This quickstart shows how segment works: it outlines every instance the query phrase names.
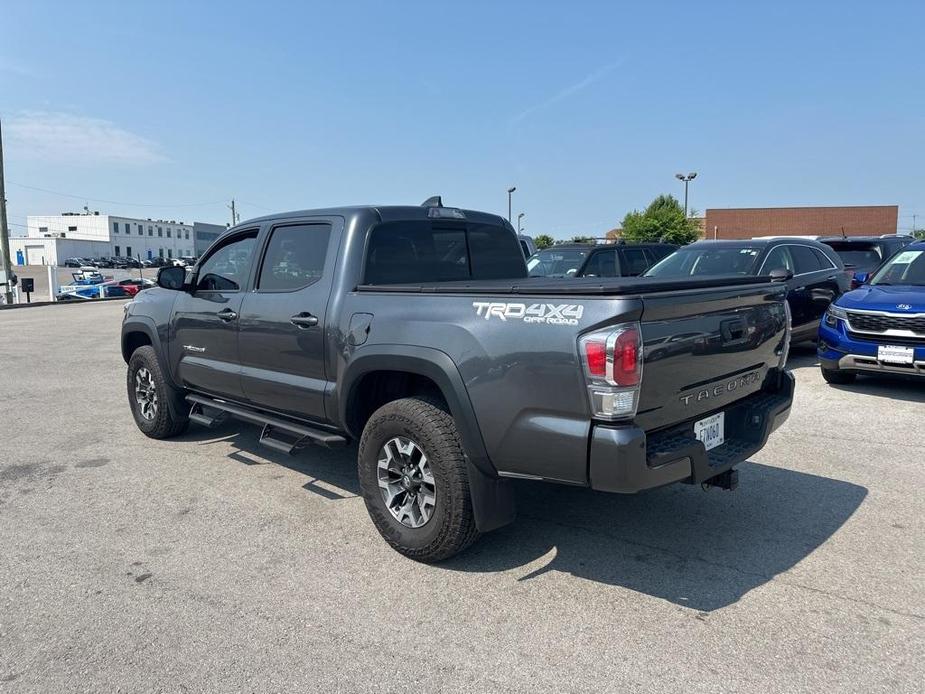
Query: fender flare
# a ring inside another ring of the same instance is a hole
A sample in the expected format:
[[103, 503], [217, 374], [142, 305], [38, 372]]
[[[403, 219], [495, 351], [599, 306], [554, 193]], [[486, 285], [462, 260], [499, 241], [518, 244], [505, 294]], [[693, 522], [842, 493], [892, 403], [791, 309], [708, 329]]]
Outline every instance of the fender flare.
[[[446, 401], [461, 436], [466, 457], [474, 513], [477, 527], [483, 533], [512, 522], [516, 514], [512, 488], [509, 479], [499, 477], [487, 453], [475, 413], [465, 385], [456, 365], [450, 356], [435, 348], [407, 345], [371, 345], [358, 348], [349, 360], [341, 378], [337, 408], [339, 421], [347, 428], [347, 409], [356, 386], [365, 375], [374, 371], [396, 371], [416, 374], [428, 378], [436, 384]], [[361, 432], [350, 431], [351, 436], [358, 439]]]

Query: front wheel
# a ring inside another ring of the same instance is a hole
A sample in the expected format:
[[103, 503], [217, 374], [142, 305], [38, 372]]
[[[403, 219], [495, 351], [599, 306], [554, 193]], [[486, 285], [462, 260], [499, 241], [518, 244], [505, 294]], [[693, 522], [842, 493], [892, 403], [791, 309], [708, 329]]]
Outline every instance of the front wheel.
[[167, 438], [180, 434], [187, 428], [189, 421], [185, 416], [177, 416], [171, 410], [168, 401], [177, 399], [177, 391], [169, 385], [164, 376], [154, 348], [150, 346], [142, 346], [135, 350], [129, 361], [127, 375], [127, 388], [129, 403], [138, 428], [148, 437], [158, 439]]
[[360, 440], [358, 459], [359, 478], [368, 513], [380, 534], [394, 549], [408, 557], [419, 561], [436, 562], [457, 554], [475, 541], [479, 534], [475, 524], [465, 458], [458, 431], [451, 415], [432, 402], [414, 398], [406, 398], [388, 403], [375, 411], [367, 423]]
[[838, 385], [845, 385], [853, 383], [856, 379], [856, 373], [835, 369], [828, 369], [821, 366], [821, 372], [824, 379], [827, 383]]

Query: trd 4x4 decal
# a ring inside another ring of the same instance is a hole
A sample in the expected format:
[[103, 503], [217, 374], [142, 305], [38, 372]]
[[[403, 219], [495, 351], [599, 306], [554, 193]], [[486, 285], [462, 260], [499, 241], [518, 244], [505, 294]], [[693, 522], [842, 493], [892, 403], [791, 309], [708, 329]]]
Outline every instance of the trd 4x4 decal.
[[521, 320], [526, 323], [540, 323], [554, 325], [577, 325], [583, 314], [584, 306], [573, 304], [559, 304], [537, 303], [532, 304], [503, 302], [473, 302], [477, 315], [487, 320], [498, 317], [501, 321], [514, 320]]

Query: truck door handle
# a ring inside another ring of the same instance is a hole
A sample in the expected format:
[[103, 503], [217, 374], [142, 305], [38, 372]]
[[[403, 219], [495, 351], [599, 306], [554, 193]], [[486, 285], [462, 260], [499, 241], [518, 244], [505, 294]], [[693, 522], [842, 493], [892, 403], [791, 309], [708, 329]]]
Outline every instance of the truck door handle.
[[228, 322], [232, 321], [236, 319], [238, 315], [235, 311], [226, 308], [216, 314], [222, 321]]
[[318, 323], [318, 318], [315, 316], [307, 312], [301, 312], [301, 313], [294, 315], [290, 318], [290, 322], [301, 329], [305, 329], [316, 326]]

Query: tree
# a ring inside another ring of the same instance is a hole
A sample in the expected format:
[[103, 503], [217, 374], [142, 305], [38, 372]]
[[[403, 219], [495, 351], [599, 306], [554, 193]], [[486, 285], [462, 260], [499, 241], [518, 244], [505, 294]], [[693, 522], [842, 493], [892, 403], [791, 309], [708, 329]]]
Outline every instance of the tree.
[[555, 241], [550, 235], [544, 234], [540, 234], [534, 238], [534, 243], [537, 249], [540, 250], [547, 248], [553, 245]]
[[596, 241], [594, 237], [588, 236], [577, 235], [571, 238], [569, 243], [583, 243], [594, 244]]
[[634, 241], [660, 241], [682, 245], [690, 243], [698, 239], [701, 234], [696, 220], [685, 217], [683, 209], [678, 201], [671, 195], [658, 195], [643, 212], [635, 210], [625, 216], [622, 223], [624, 239]]

